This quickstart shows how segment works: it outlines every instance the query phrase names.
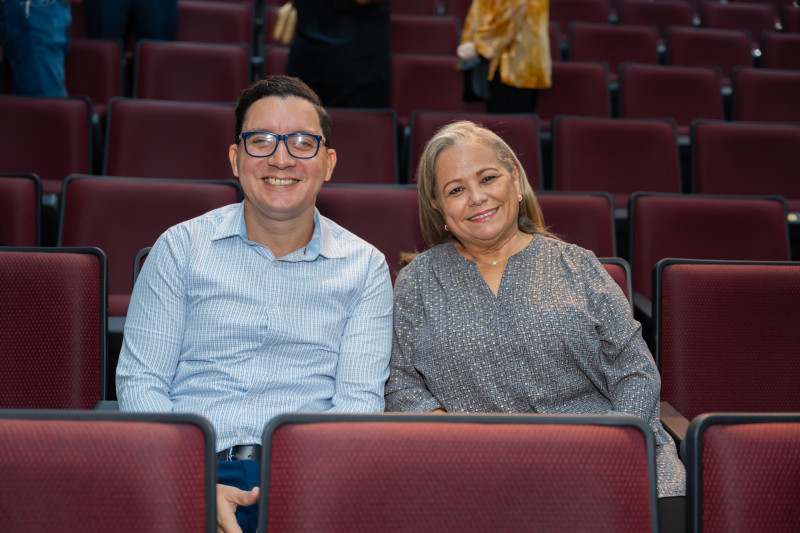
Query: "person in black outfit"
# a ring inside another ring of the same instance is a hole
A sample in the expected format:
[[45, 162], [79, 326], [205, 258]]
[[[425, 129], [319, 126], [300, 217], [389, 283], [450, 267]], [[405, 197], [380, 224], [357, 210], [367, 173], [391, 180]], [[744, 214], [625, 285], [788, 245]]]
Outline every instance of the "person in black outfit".
[[294, 0], [297, 11], [297, 23], [288, 61], [287, 73], [302, 79], [320, 96], [325, 107], [377, 108], [389, 106], [390, 55], [389, 50], [390, 2], [385, 0]]

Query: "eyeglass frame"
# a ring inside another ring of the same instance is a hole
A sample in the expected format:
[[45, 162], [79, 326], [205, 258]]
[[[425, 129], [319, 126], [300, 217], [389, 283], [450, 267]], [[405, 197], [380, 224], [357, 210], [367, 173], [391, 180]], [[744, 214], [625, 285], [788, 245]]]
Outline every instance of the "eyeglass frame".
[[[283, 141], [288, 154], [292, 157], [298, 159], [312, 159], [318, 154], [321, 144], [327, 146], [327, 141], [323, 135], [310, 133], [298, 132], [287, 134], [279, 134], [267, 131], [250, 131], [240, 133], [240, 139], [248, 156], [258, 158], [271, 157], [276, 151], [281, 141]], [[252, 155], [247, 148], [247, 138], [254, 134], [266, 134], [274, 136], [277, 140], [273, 151], [265, 155]], [[290, 136], [302, 135], [309, 136], [317, 140], [317, 147], [313, 155], [307, 156], [297, 156], [292, 153], [287, 141]]]

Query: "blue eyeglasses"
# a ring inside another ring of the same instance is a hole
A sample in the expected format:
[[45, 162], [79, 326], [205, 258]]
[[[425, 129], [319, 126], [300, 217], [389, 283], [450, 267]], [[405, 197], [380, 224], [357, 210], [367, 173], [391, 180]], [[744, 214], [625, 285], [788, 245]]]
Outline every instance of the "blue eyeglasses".
[[320, 144], [324, 139], [322, 135], [306, 133], [277, 134], [269, 132], [253, 131], [241, 133], [241, 137], [247, 154], [253, 157], [269, 157], [276, 151], [279, 144], [283, 140], [289, 154], [294, 158], [303, 159], [310, 159], [317, 155]]

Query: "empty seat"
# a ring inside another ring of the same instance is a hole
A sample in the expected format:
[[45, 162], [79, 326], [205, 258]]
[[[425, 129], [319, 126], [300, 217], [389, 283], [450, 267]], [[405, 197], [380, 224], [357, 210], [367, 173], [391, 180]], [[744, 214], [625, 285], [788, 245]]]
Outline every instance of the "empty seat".
[[[0, 334], [0, 395], [0, 409], [92, 409], [98, 401], [105, 399], [106, 367], [106, 262], [104, 254], [96, 248], [60, 248], [56, 247], [18, 248], [0, 248]], [[8, 482], [7, 468], [3, 466], [5, 490]]]
[[736, 68], [732, 74], [733, 96], [733, 112], [735, 120], [746, 121], [787, 122], [800, 122], [800, 100], [797, 96], [800, 92], [800, 71], [770, 69]]
[[460, 22], [455, 16], [436, 16], [408, 15], [393, 13], [390, 19], [390, 52], [395, 53], [401, 53], [447, 55], [453, 55], [460, 41]]
[[665, 36], [665, 31], [668, 26], [689, 27], [693, 25], [693, 12], [692, 5], [684, 0], [665, 0], [653, 1], [631, 0], [620, 0], [618, 10], [618, 19], [620, 24], [633, 25], [645, 25], [657, 27], [661, 38]]
[[637, 193], [631, 196], [629, 207], [631, 258], [634, 292], [643, 295], [648, 301], [652, 299], [652, 269], [658, 261], [665, 258], [710, 259], [766, 261], [788, 261], [790, 257], [785, 201], [778, 197], [746, 197], [703, 195], [682, 195]]
[[797, 358], [800, 348], [800, 317], [796, 310], [800, 289], [800, 262], [691, 261], [684, 259], [668, 259], [658, 263], [654, 274], [655, 284], [654, 313], [656, 324], [656, 356], [662, 379], [661, 398], [690, 420], [705, 412], [800, 412], [800, 396], [796, 393], [800, 374]]
[[327, 108], [331, 119], [331, 135], [330, 144], [337, 152], [337, 163], [332, 176], [335, 183], [381, 184], [397, 184], [398, 166], [397, 143], [397, 117], [392, 109], [359, 109]]
[[134, 95], [138, 98], [190, 101], [235, 102], [241, 91], [248, 86], [250, 79], [250, 48], [244, 45], [208, 43], [196, 43], [142, 40], [137, 44], [134, 86]]
[[649, 65], [625, 64], [620, 67], [620, 117], [625, 118], [671, 118], [676, 122], [678, 135], [682, 137], [688, 137], [691, 122], [698, 118], [723, 119], [723, 103], [721, 91], [721, 76], [718, 70], [711, 68]]
[[[400, 268], [400, 257], [403, 252], [422, 252], [426, 247], [420, 231], [417, 186], [399, 185], [395, 186], [337, 185], [328, 183], [318, 193], [316, 205], [320, 213], [373, 245], [385, 255], [393, 281]], [[380, 219], [389, 223], [376, 223]]]
[[284, 75], [287, 73], [288, 57], [290, 48], [285, 46], [269, 45], [264, 48], [264, 75]]
[[552, 87], [547, 90], [540, 91], [536, 111], [540, 121], [541, 132], [550, 132], [552, 121], [557, 115], [568, 115], [602, 117], [611, 117], [610, 105], [609, 76], [607, 65], [600, 63], [588, 63], [573, 61], [567, 62], [556, 62], [552, 64]]
[[535, 115], [525, 114], [503, 115], [499, 114], [415, 111], [411, 117], [410, 130], [409, 179], [413, 181], [421, 155], [427, 143], [439, 129], [447, 124], [461, 120], [468, 120], [481, 124], [494, 132], [509, 144], [525, 170], [529, 182], [534, 190], [542, 188], [541, 165], [538, 123]]
[[666, 48], [666, 64], [676, 66], [714, 67], [719, 69], [722, 76], [722, 85], [729, 88], [731, 84], [730, 78], [733, 68], [737, 66], [753, 66], [753, 60], [751, 52], [751, 40], [748, 32], [740, 30], [710, 29], [704, 28], [672, 27], [667, 29]]
[[608, 24], [611, 13], [611, 8], [608, 0], [553, 0], [549, 5], [549, 14], [550, 20], [557, 22], [562, 33], [560, 39], [563, 43], [568, 41], [569, 25], [573, 22], [586, 22], [602, 24]]
[[253, 34], [253, 7], [252, 3], [239, 2], [235, 3], [213, 2], [194, 0], [179, 0], [178, 5], [178, 23], [176, 35], [176, 40], [181, 41], [215, 43], [241, 43], [249, 46], [252, 42]]
[[553, 186], [556, 191], [608, 191], [614, 198], [614, 205], [623, 208], [627, 206], [630, 195], [637, 191], [646, 191], [676, 193], [681, 192], [681, 182], [677, 140], [675, 124], [667, 120], [636, 120], [571, 117], [556, 117], [553, 129]]
[[618, 77], [618, 67], [624, 62], [631, 62], [657, 65], [659, 61], [658, 46], [658, 36], [655, 27], [649, 26], [629, 26], [576, 22], [569, 25], [569, 54], [572, 61], [596, 62], [601, 61], [607, 63], [609, 67], [609, 78], [612, 83], [616, 82]]
[[774, 30], [776, 17], [773, 6], [765, 2], [742, 2], [724, 3], [712, 1], [704, 1], [701, 6], [701, 23], [703, 27], [709, 28], [726, 29], [747, 30], [751, 36], [753, 49], [758, 47], [758, 38], [763, 30]]
[[131, 269], [136, 253], [142, 248], [154, 244], [159, 235], [171, 226], [222, 206], [238, 202], [241, 197], [241, 189], [236, 181], [165, 180], [138, 178], [117, 178], [75, 175], [65, 180], [62, 201], [62, 214], [59, 241], [60, 246], [97, 246], [107, 254], [109, 263], [109, 316], [126, 316], [132, 287]]
[[456, 56], [438, 56], [418, 54], [391, 54], [391, 79], [390, 98], [391, 106], [397, 114], [400, 127], [408, 126], [410, 114], [416, 109], [443, 111], [485, 111], [485, 102], [468, 104], [463, 101], [463, 75], [457, 68], [458, 60]]
[[763, 31], [761, 37], [761, 49], [762, 53], [761, 62], [761, 67], [772, 69], [779, 69], [800, 70], [800, 33], [782, 33]]
[[784, 3], [781, 7], [780, 18], [784, 31], [791, 32], [800, 32], [800, 7], [789, 3]]
[[0, 496], [5, 505], [0, 520], [0, 529], [8, 532], [49, 530], [55, 527], [62, 532], [101, 531], [128, 533], [147, 531], [196, 532], [215, 532], [215, 491], [214, 430], [204, 417], [184, 414], [142, 414], [107, 412], [0, 411], [0, 469], [4, 473]]
[[[36, 173], [41, 179], [43, 195], [60, 195], [62, 181], [71, 173], [89, 173], [91, 158], [90, 128], [92, 109], [91, 102], [85, 98], [44, 98], [0, 95], [0, 145], [2, 149], [2, 173]], [[49, 139], [58, 139], [58, 142], [42, 144], [36, 141], [44, 135]]]
[[110, 102], [106, 138], [104, 175], [186, 179], [233, 179], [228, 152], [228, 147], [235, 142], [235, 126], [234, 105], [222, 103], [181, 102], [118, 98]]
[[800, 163], [797, 158], [800, 153], [800, 125], [752, 123], [719, 121], [698, 121], [693, 124], [691, 136], [692, 154], [692, 180], [694, 192], [707, 194], [760, 195], [779, 195], [785, 198], [790, 211], [800, 212]]
[[81, 39], [71, 39], [68, 52], [65, 57], [65, 76], [67, 91], [70, 96], [88, 96], [92, 102], [93, 110], [102, 121], [106, 116], [107, 104], [111, 99], [122, 95], [122, 58], [121, 43], [117, 41]]
[[2, 246], [16, 246], [35, 247], [40, 245], [40, 220], [41, 184], [37, 174], [0, 174], [0, 231]]
[[800, 461], [800, 414], [746, 414], [719, 413], [703, 415], [695, 419], [689, 427], [686, 446], [687, 456], [687, 524], [690, 531], [791, 531], [800, 523]]
[[460, 415], [401, 414], [355, 415], [293, 415], [280, 415], [268, 424], [263, 435], [262, 487], [259, 515], [259, 531], [323, 530], [362, 531], [565, 531], [594, 530], [599, 522], [611, 530], [656, 531], [653, 431], [640, 419], [630, 416]]
[[579, 193], [540, 191], [536, 196], [541, 208], [545, 223], [549, 230], [564, 240], [590, 250], [598, 257], [613, 257], [617, 256], [614, 225], [614, 204], [612, 196], [603, 192], [589, 193]]

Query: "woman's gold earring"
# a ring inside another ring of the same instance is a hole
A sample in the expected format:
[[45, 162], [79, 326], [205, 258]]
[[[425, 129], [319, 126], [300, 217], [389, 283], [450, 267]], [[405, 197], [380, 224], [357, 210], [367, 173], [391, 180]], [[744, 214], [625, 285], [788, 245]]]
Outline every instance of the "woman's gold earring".
[[521, 203], [523, 199], [522, 195], [518, 195], [518, 202], [520, 202]]

